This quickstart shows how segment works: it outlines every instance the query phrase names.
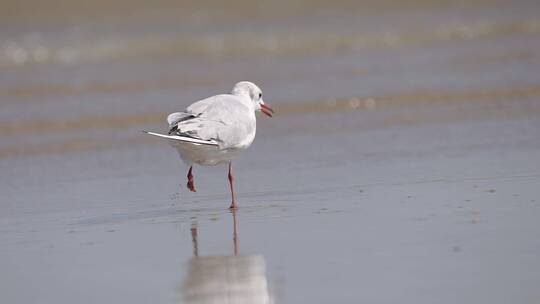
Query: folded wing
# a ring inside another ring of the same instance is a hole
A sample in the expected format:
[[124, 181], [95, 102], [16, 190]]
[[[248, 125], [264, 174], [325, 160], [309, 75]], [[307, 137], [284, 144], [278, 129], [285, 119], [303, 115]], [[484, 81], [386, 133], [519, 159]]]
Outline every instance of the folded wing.
[[[236, 96], [224, 94], [212, 97], [195, 103], [186, 109], [186, 114], [192, 116], [178, 116], [179, 120], [176, 125], [176, 129], [171, 129], [176, 135], [192, 137], [204, 140], [213, 140], [219, 143], [221, 149], [236, 148], [244, 142], [247, 137], [255, 131], [254, 113], [251, 113], [249, 108], [237, 100]], [[253, 116], [253, 122], [249, 121]]]

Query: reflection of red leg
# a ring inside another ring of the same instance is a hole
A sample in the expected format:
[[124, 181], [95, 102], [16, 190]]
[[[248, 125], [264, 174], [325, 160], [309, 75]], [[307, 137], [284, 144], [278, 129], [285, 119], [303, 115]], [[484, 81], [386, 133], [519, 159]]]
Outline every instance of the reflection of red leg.
[[239, 242], [237, 228], [237, 221], [236, 214], [237, 210], [235, 209], [231, 209], [231, 212], [233, 216], [233, 238], [234, 254], [236, 257], [239, 253]]
[[236, 209], [237, 207], [235, 199], [233, 184], [234, 176], [233, 178], [232, 171], [232, 163], [230, 160], [229, 164], [229, 168], [228, 177], [230, 185], [231, 194], [232, 200], [230, 207], [230, 209]]
[[187, 176], [188, 180], [187, 185], [188, 189], [193, 192], [196, 192], [195, 188], [194, 183], [192, 172], [192, 166], [191, 166], [188, 172]]
[[197, 234], [198, 236], [197, 230], [197, 226], [195, 226], [191, 228], [192, 242], [193, 249], [193, 253], [194, 257], [198, 257], [198, 247]]

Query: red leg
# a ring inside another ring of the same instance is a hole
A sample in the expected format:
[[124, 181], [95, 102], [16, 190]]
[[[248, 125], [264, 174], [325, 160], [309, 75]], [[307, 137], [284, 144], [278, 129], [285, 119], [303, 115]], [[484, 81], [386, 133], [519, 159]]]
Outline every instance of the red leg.
[[187, 185], [188, 189], [193, 192], [196, 192], [195, 188], [194, 183], [192, 172], [192, 166], [191, 166], [188, 172], [187, 176], [188, 180]]
[[233, 178], [232, 171], [232, 163], [230, 160], [229, 164], [229, 168], [228, 177], [230, 185], [231, 194], [232, 200], [230, 207], [230, 209], [236, 209], [237, 207], [235, 199], [233, 184], [234, 176]]

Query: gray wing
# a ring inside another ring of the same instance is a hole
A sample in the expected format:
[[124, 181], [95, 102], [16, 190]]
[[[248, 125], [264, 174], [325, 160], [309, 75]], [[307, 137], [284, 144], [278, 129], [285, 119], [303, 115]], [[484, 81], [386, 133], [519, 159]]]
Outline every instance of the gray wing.
[[186, 108], [186, 112], [194, 115], [198, 115], [206, 111], [207, 108], [217, 102], [219, 103], [221, 101], [229, 99], [234, 99], [234, 96], [227, 94], [221, 94], [223, 95], [218, 95], [207, 98], [196, 102], [192, 104]]
[[233, 148], [241, 144], [247, 135], [254, 131], [255, 125], [250, 120], [250, 111], [247, 107], [237, 100], [236, 96], [225, 94], [208, 98], [195, 103], [188, 107], [184, 113], [174, 113], [168, 116], [168, 120], [170, 129], [169, 134], [181, 135], [204, 140], [212, 140], [217, 141], [221, 149]]
[[207, 107], [218, 100], [220, 95], [216, 96], [204, 99], [194, 103], [188, 107], [185, 112], [180, 112], [172, 113], [167, 117], [167, 121], [169, 125], [169, 134], [176, 132], [178, 124], [181, 122], [192, 119], [197, 117], [205, 111]]

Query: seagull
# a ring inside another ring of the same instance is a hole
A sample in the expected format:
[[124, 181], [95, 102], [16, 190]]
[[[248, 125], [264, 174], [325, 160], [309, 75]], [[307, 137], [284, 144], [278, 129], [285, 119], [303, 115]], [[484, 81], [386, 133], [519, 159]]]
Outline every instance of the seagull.
[[167, 139], [172, 146], [177, 150], [182, 160], [189, 168], [187, 175], [187, 187], [191, 192], [196, 192], [193, 176], [193, 165], [212, 166], [228, 163], [228, 177], [232, 201], [229, 209], [237, 209], [233, 185], [232, 160], [240, 152], [248, 148], [253, 142], [256, 132], [256, 112], [261, 112], [271, 118], [274, 111], [264, 102], [261, 89], [252, 82], [244, 81], [237, 83], [229, 94], [220, 94], [196, 102], [187, 107], [185, 111], [168, 114], [167, 121], [169, 130], [168, 135], [145, 131], [145, 133]]

